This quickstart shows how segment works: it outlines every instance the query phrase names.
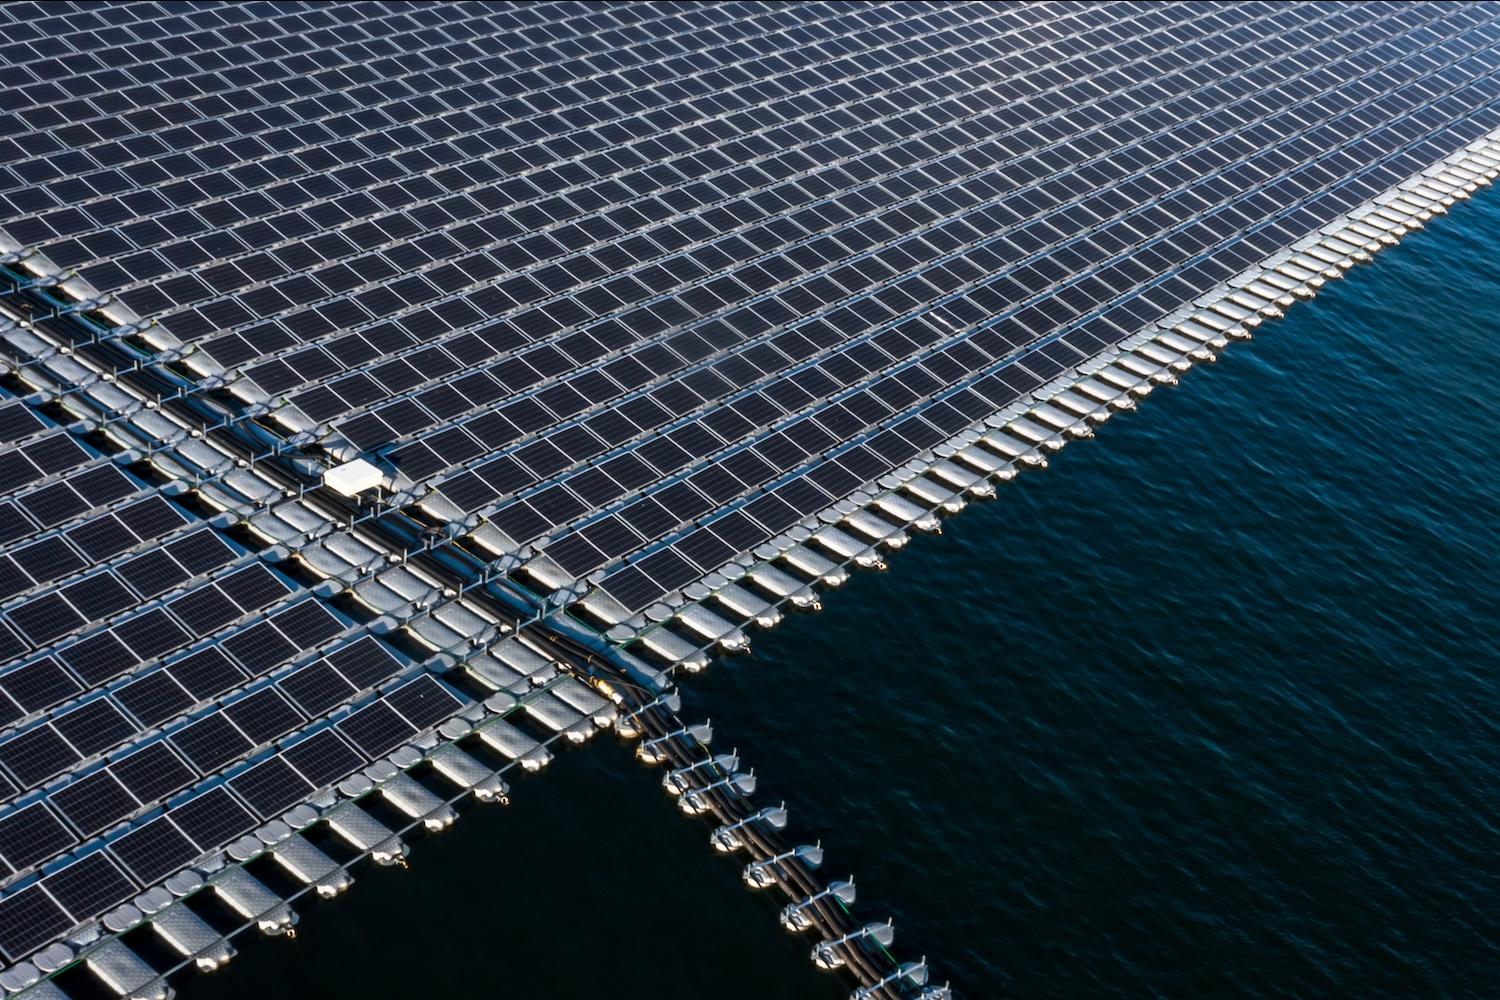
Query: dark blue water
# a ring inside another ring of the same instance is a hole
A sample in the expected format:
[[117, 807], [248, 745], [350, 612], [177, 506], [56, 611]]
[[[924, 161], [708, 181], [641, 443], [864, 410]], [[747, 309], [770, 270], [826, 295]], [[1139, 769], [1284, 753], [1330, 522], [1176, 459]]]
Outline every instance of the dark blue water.
[[[924, 953], [969, 997], [1277, 996], [1322, 997], [1495, 996], [1500, 986], [1500, 456], [1494, 376], [1500, 369], [1500, 198], [1482, 196], [1240, 346], [1058, 457], [1049, 471], [1025, 477], [895, 558], [892, 573], [859, 576], [817, 616], [795, 616], [741, 658], [688, 685], [688, 714], [710, 716], [762, 776], [763, 799], [787, 798], [799, 829], [828, 841], [832, 876], [855, 871], [869, 917], [894, 916], [903, 957]], [[521, 785], [509, 811], [474, 812], [438, 842], [419, 844], [412, 873], [369, 873], [345, 900], [313, 911], [298, 942], [258, 944], [215, 980], [189, 982], [185, 996], [264, 996], [266, 990], [444, 996], [837, 997], [845, 992], [775, 926], [771, 903], [751, 896], [622, 748], [598, 746]]]

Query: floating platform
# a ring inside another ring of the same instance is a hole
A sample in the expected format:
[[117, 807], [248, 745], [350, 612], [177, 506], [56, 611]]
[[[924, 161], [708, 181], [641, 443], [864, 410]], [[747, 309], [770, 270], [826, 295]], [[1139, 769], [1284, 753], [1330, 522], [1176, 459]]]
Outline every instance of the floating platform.
[[[720, 775], [639, 708], [795, 611], [813, 611], [857, 570], [881, 570], [905, 545], [1193, 371], [1494, 180], [1500, 166], [1500, 14], [1486, 5], [869, 5], [776, 8], [427, 5], [418, 17], [466, 27], [417, 32], [463, 87], [370, 56], [419, 15], [363, 4], [290, 12], [258, 7], [4, 6], [7, 114], [0, 115], [0, 533], [0, 714], [0, 990], [57, 1000], [68, 968], [115, 996], [161, 997], [172, 971], [222, 966], [234, 949], [202, 934], [209, 914], [273, 936], [295, 934], [298, 906], [351, 890], [357, 863], [406, 864], [410, 838], [445, 830], [462, 800], [506, 802], [513, 777], [543, 767], [557, 749], [616, 727], [681, 775], [684, 811], [716, 816], [715, 847], [746, 851], [778, 830], [776, 811], [748, 810], [752, 771]], [[877, 931], [825, 917], [819, 964], [857, 965], [858, 995], [921, 995], [927, 964], [866, 965]], [[234, 68], [193, 75], [203, 99], [167, 98], [177, 68], [118, 38], [163, 39], [217, 66], [228, 35], [266, 33]], [[162, 969], [123, 942], [148, 927], [177, 964]], [[800, 883], [799, 861], [775, 849], [754, 877]], [[525, 78], [471, 58], [474, 44], [525, 57]], [[309, 75], [288, 58], [276, 34], [299, 38], [324, 69]], [[1249, 50], [1280, 84], [1235, 87]], [[788, 922], [828, 902], [808, 883]], [[55, 59], [39, 39], [62, 40], [78, 58]]]

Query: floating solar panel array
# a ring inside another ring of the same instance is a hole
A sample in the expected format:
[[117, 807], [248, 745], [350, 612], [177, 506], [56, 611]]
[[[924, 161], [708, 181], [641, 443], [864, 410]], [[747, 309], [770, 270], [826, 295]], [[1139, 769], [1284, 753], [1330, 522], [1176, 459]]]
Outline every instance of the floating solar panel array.
[[[500, 797], [499, 766], [545, 764], [547, 742], [609, 724], [612, 706], [566, 673], [520, 617], [691, 668], [702, 645], [743, 646], [742, 624], [774, 624], [780, 604], [815, 605], [815, 592], [951, 509], [1217, 347], [1493, 176], [1500, 111], [1500, 8], [1462, 3], [806, 3], [800, 4], [11, 3], [0, 8], [0, 541], [0, 988], [38, 990], [78, 954], [123, 994], [152, 979], [111, 936], [147, 921], [180, 953], [208, 967], [225, 956], [185, 900], [208, 891], [271, 931], [292, 919], [239, 865], [265, 855], [328, 893], [346, 883], [304, 832], [318, 824], [386, 860], [405, 849], [358, 800], [376, 793], [430, 828], [451, 819], [444, 800], [404, 772], [424, 762], [462, 788]], [[648, 682], [654, 668], [619, 651]]]

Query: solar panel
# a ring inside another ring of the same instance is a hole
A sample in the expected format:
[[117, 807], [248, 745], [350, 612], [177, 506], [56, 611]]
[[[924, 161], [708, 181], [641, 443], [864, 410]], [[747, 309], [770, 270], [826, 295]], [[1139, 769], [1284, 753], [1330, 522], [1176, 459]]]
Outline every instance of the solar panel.
[[350, 773], [363, 763], [363, 759], [332, 731], [324, 730], [284, 750], [283, 757], [302, 775], [315, 786], [324, 786], [341, 777]]
[[81, 757], [51, 726], [41, 725], [13, 736], [0, 745], [0, 762], [21, 787], [33, 787], [79, 761]]
[[112, 826], [140, 807], [139, 803], [114, 776], [105, 771], [96, 771], [73, 782], [51, 794], [50, 800], [54, 806], [73, 827], [85, 836], [96, 834]]
[[303, 800], [314, 790], [314, 786], [297, 772], [283, 757], [273, 757], [229, 781], [230, 787], [263, 818], [271, 818]]
[[81, 686], [73, 679], [51, 658], [43, 658], [22, 666], [4, 675], [0, 680], [6, 691], [24, 710], [31, 711], [45, 707], [81, 690]]
[[326, 660], [357, 688], [363, 689], [372, 687], [392, 676], [400, 670], [400, 664], [389, 650], [370, 638], [365, 638], [329, 653]]
[[80, 922], [95, 914], [111, 908], [125, 901], [135, 894], [134, 885], [113, 861], [102, 853], [96, 853], [46, 876], [42, 883], [47, 891], [60, 905]]
[[117, 744], [137, 731], [136, 726], [127, 719], [120, 710], [107, 699], [99, 699], [56, 717], [52, 725], [81, 756], [91, 756]]
[[113, 762], [108, 769], [142, 803], [156, 802], [187, 784], [195, 777], [191, 769], [164, 743], [155, 743]]
[[165, 671], [191, 695], [200, 700], [211, 698], [243, 682], [245, 675], [233, 665], [219, 649], [210, 647], [190, 654], [170, 664]]
[[247, 753], [254, 744], [225, 714], [213, 714], [196, 721], [173, 735], [171, 739], [174, 746], [198, 771], [207, 774]]
[[293, 673], [280, 682], [281, 689], [304, 711], [313, 715], [320, 714], [352, 698], [356, 693], [356, 688], [327, 662], [320, 661]]
[[[1500, 125], [1500, 14], [1485, 4], [891, 3], [754, 4], [191, 6], [13, 4], [0, 9], [0, 313], [32, 324], [0, 333], [9, 379], [0, 390], [0, 949], [11, 962], [474, 705], [444, 674], [499, 633], [434, 567], [479, 564], [533, 597], [604, 598], [622, 622], [837, 505], [1261, 261]], [[381, 470], [385, 487], [355, 503], [319, 491], [322, 471], [357, 457]], [[65, 850], [83, 857], [38, 882], [35, 870]], [[430, 544], [447, 560], [409, 568]]]
[[268, 687], [235, 702], [224, 710], [225, 715], [256, 744], [266, 743], [288, 732], [302, 721], [302, 717], [279, 692]]
[[168, 817], [160, 817], [125, 834], [110, 844], [110, 850], [141, 883], [150, 884], [180, 869], [200, 853]]
[[12, 962], [25, 957], [70, 927], [73, 922], [58, 904], [39, 887], [34, 885], [9, 895], [0, 902], [0, 949]]
[[378, 701], [360, 710], [338, 724], [339, 731], [355, 746], [367, 755], [373, 757], [392, 749], [416, 732], [413, 726], [384, 701]]
[[171, 818], [178, 828], [206, 851], [254, 828], [255, 820], [224, 788], [216, 788], [176, 806], [171, 813]]
[[444, 689], [439, 683], [430, 677], [424, 675], [394, 690], [384, 700], [417, 729], [426, 729], [451, 716], [462, 706], [462, 702]]
[[192, 706], [194, 699], [171, 675], [164, 671], [159, 671], [144, 676], [123, 686], [116, 691], [115, 697], [126, 710], [144, 726], [155, 726], [183, 712]]
[[61, 850], [77, 841], [45, 805], [37, 803], [9, 814], [0, 820], [0, 853], [13, 870], [22, 870], [42, 860], [56, 855]]

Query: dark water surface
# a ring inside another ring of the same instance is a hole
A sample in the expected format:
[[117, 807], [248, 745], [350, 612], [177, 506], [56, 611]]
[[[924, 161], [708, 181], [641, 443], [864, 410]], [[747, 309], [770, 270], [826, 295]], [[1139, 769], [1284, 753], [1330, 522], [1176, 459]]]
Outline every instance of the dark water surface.
[[[902, 957], [923, 954], [968, 997], [1294, 996], [1298, 997], [1500, 996], [1500, 408], [1494, 383], [1500, 370], [1500, 198], [1482, 195], [1240, 346], [1079, 445], [894, 558], [890, 574], [857, 576], [824, 610], [756, 637], [756, 651], [687, 684], [686, 715], [708, 716], [762, 777], [762, 800], [788, 799], [796, 831], [827, 841], [830, 877], [855, 872], [868, 918], [894, 916]], [[841, 997], [846, 991], [775, 925], [773, 906], [741, 888], [737, 866], [711, 854], [702, 826], [680, 820], [650, 774], [604, 740], [518, 786], [510, 809], [471, 810], [450, 833], [417, 845], [411, 873], [365, 871], [348, 897], [307, 914], [298, 941], [252, 943], [227, 971], [183, 983], [185, 998], [343, 995], [369, 997]]]

